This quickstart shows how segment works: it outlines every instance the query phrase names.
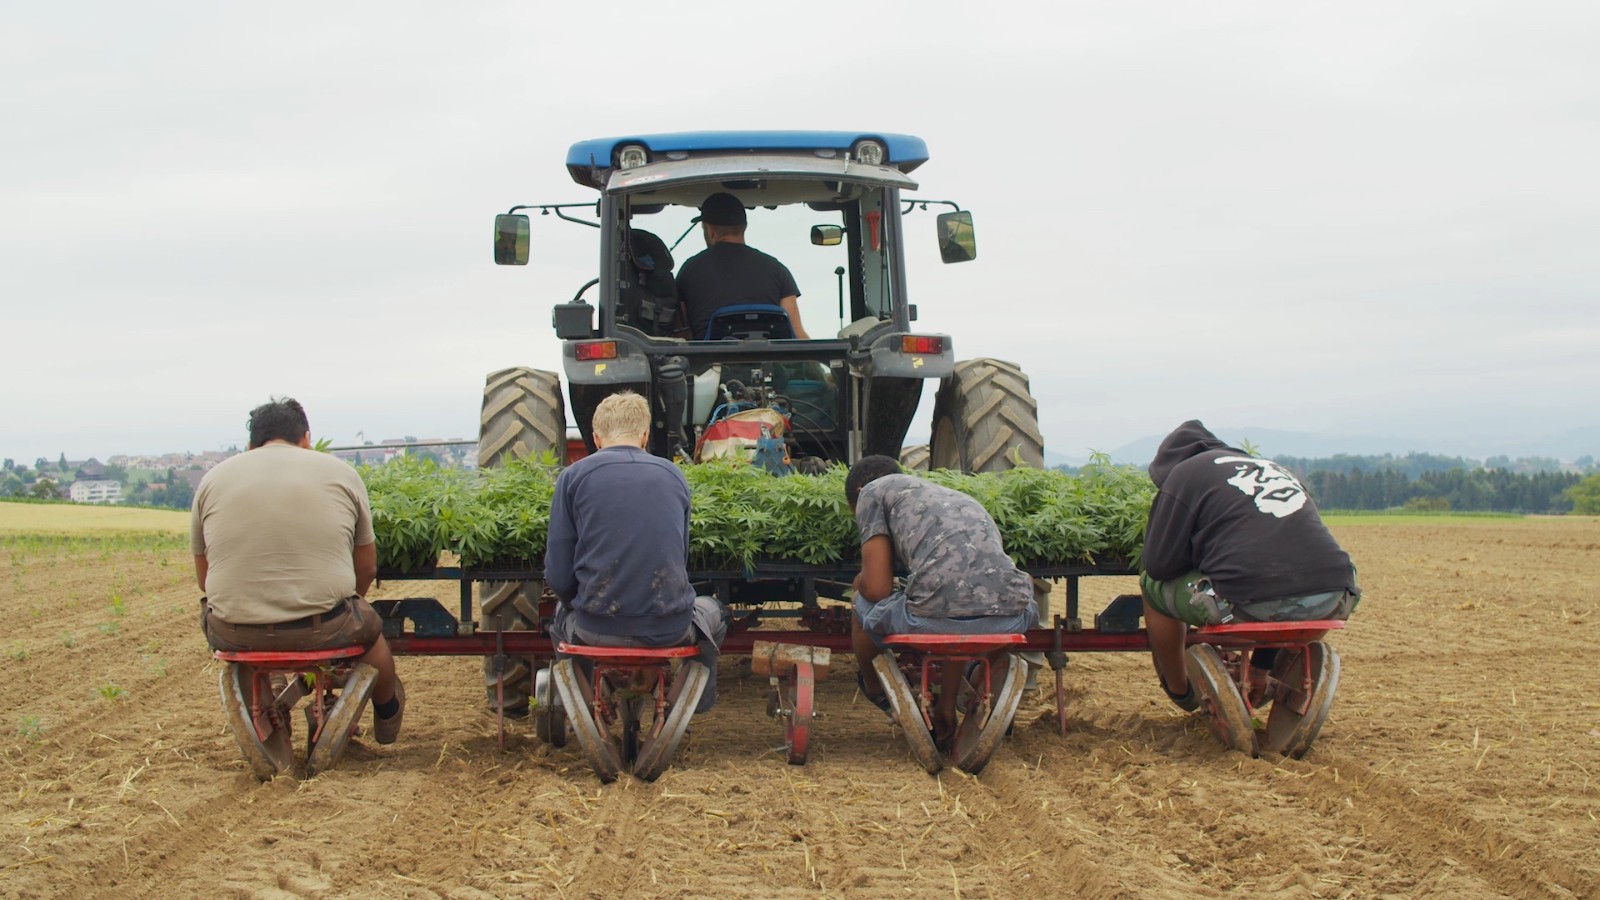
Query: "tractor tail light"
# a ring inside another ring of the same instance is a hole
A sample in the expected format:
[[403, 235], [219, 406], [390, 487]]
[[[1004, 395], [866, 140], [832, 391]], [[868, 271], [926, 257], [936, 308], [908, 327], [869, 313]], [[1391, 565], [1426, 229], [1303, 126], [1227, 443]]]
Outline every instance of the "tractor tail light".
[[932, 336], [904, 335], [902, 339], [902, 352], [914, 354], [941, 354], [944, 350], [944, 342], [942, 337]]
[[610, 359], [614, 359], [618, 357], [616, 341], [603, 341], [601, 342], [580, 343], [575, 346], [575, 356], [578, 361], [586, 361]]

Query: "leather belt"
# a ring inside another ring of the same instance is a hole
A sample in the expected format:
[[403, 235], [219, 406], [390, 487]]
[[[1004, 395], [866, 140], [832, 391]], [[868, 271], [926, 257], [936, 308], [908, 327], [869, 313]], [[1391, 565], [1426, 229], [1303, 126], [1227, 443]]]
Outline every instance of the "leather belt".
[[341, 599], [330, 609], [321, 613], [313, 614], [285, 622], [271, 624], [274, 629], [296, 629], [318, 625], [345, 614], [349, 609], [348, 599]]

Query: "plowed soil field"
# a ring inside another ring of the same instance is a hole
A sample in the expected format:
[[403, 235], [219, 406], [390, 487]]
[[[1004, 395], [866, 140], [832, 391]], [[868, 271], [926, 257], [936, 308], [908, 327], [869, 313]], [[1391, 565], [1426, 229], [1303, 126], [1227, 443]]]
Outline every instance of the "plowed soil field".
[[[779, 726], [764, 716], [764, 683], [741, 658], [723, 660], [719, 708], [696, 722], [676, 763], [658, 782], [599, 785], [576, 750], [544, 747], [518, 722], [499, 751], [476, 659], [401, 658], [410, 703], [402, 739], [392, 746], [354, 745], [338, 768], [317, 777], [253, 781], [222, 719], [215, 664], [197, 631], [192, 566], [183, 542], [102, 531], [66, 538], [0, 534], [0, 726], [0, 896], [50, 897], [963, 896], [1218, 897], [1600, 897], [1600, 613], [1600, 520], [1568, 518], [1335, 523], [1336, 534], [1358, 563], [1367, 597], [1347, 630], [1334, 636], [1344, 675], [1329, 723], [1305, 759], [1251, 758], [1222, 750], [1201, 722], [1165, 701], [1144, 654], [1075, 654], [1068, 665], [1069, 735], [1058, 736], [1049, 692], [1027, 697], [1013, 735], [981, 776], [924, 774], [883, 716], [855, 695], [853, 664], [842, 659], [819, 689], [809, 765], [785, 764]], [[1085, 611], [1136, 587], [1125, 579], [1084, 579]], [[453, 604], [450, 583], [385, 583], [376, 596], [436, 595]]]

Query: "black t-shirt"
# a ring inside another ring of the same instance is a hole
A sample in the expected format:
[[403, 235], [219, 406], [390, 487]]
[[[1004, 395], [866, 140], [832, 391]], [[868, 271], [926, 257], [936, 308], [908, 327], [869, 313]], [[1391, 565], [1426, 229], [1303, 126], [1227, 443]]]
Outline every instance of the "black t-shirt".
[[763, 304], [776, 305], [785, 297], [800, 295], [798, 288], [790, 271], [775, 258], [744, 244], [720, 242], [688, 259], [680, 268], [677, 278], [679, 295], [687, 310], [693, 339], [703, 339], [711, 317], [722, 307], [744, 304]]

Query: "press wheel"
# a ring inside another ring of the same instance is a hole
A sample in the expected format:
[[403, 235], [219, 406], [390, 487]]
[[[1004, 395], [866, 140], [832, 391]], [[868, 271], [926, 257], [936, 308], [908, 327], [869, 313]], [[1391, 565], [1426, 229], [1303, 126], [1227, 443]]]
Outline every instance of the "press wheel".
[[667, 696], [668, 707], [639, 750], [633, 769], [635, 776], [646, 781], [654, 781], [669, 765], [687, 731], [695, 709], [710, 679], [710, 671], [701, 661], [687, 658], [680, 666]]
[[912, 690], [892, 652], [884, 651], [872, 661], [890, 703], [890, 714], [904, 735], [914, 758], [932, 775], [943, 769], [944, 761], [936, 746], [915, 694]]
[[1012, 724], [1024, 692], [1027, 673], [1027, 663], [1015, 654], [1005, 654], [1002, 664], [1006, 667], [1000, 687], [989, 696], [987, 704], [972, 711], [962, 720], [957, 732], [953, 756], [957, 767], [971, 774], [977, 775], [987, 764]]
[[1272, 673], [1272, 707], [1263, 739], [1264, 749], [1299, 758], [1307, 752], [1318, 734], [1330, 710], [1341, 672], [1340, 657], [1332, 647], [1318, 640], [1300, 648], [1279, 650]]
[[1212, 732], [1227, 748], [1255, 756], [1257, 752], [1256, 737], [1246, 705], [1228, 668], [1215, 647], [1208, 644], [1194, 644], [1187, 649], [1187, 665], [1188, 677], [1198, 693], [1203, 712]]
[[[290, 718], [277, 708], [271, 696], [268, 678], [248, 666], [229, 662], [219, 674], [219, 687], [223, 705], [230, 727], [254, 777], [261, 781], [269, 781], [279, 773], [290, 769], [294, 761]], [[252, 702], [259, 691], [264, 699], [259, 705]]]
[[307, 774], [312, 775], [332, 769], [337, 763], [355, 732], [371, 696], [378, 674], [374, 667], [365, 663], [358, 663], [345, 678], [336, 701], [325, 718], [307, 761]]
[[603, 783], [614, 781], [621, 766], [617, 748], [595, 720], [591, 687], [571, 659], [560, 659], [553, 664], [551, 677], [559, 694], [573, 733], [596, 774]]
[[805, 765], [808, 756], [809, 730], [813, 718], [815, 677], [813, 665], [809, 662], [801, 661], [796, 663], [793, 675], [793, 696], [789, 708], [785, 730], [786, 743], [788, 747], [788, 762], [792, 765]]
[[559, 698], [552, 677], [546, 677], [537, 688], [533, 711], [535, 734], [540, 741], [554, 748], [566, 747], [567, 739], [567, 718], [564, 708], [559, 702]]

